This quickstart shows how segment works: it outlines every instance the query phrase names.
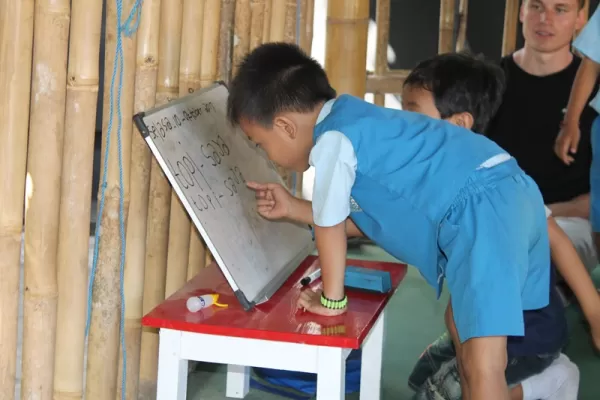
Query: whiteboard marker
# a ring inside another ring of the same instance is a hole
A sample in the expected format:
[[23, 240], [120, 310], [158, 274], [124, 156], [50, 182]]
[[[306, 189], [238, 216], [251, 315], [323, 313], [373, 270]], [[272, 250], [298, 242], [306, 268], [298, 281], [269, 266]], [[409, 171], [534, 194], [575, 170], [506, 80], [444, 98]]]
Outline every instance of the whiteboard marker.
[[321, 270], [320, 268], [314, 271], [306, 277], [301, 280], [300, 282], [302, 286], [306, 286], [310, 284], [312, 282], [317, 279], [321, 276]]
[[219, 294], [210, 294], [206, 295], [189, 297], [186, 304], [188, 311], [192, 312], [196, 312], [201, 309], [209, 307], [213, 305], [219, 307], [227, 307], [227, 305], [218, 303]]

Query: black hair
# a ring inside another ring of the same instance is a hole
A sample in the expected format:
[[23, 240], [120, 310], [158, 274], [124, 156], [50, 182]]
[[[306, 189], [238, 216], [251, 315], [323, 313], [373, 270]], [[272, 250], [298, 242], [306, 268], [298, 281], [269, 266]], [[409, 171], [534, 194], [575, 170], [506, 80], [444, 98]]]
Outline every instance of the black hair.
[[325, 72], [318, 62], [307, 55], [296, 45], [285, 43], [268, 43], [257, 47], [246, 56], [240, 64], [236, 75], [230, 85], [227, 109], [228, 118], [232, 124], [239, 124], [240, 120], [245, 119], [269, 128], [277, 114], [283, 112], [311, 112], [319, 103], [327, 101], [336, 97], [336, 92], [330, 85]]
[[467, 53], [447, 53], [435, 56], [418, 64], [410, 73], [404, 82], [404, 86], [424, 89], [432, 93], [436, 107], [444, 120], [456, 114], [467, 112], [472, 115], [474, 122], [472, 130], [483, 134], [489, 122], [500, 106], [505, 87], [505, 78], [503, 70], [494, 63], [486, 61], [480, 57], [476, 57]]

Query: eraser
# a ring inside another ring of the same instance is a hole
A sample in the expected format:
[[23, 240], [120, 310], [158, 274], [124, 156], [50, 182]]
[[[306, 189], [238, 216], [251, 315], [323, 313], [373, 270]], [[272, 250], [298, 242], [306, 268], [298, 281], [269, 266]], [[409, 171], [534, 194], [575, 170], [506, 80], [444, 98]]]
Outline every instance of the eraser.
[[371, 291], [381, 293], [386, 293], [390, 291], [392, 286], [391, 283], [391, 276], [389, 272], [385, 271], [377, 270], [354, 266], [346, 266], [344, 287], [355, 289]]

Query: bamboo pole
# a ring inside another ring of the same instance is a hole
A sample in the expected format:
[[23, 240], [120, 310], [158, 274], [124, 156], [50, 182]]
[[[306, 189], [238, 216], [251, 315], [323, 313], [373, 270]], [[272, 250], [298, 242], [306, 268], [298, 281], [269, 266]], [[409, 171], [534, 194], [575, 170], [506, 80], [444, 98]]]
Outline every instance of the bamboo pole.
[[[144, 286], [143, 307], [144, 315], [165, 299], [168, 250], [171, 195], [171, 186], [155, 158], [153, 156], [151, 163], [150, 190], [148, 212], [148, 226], [146, 244], [147, 249]], [[179, 92], [179, 69], [181, 45], [181, 32], [183, 4], [183, 0], [161, 1], [158, 58], [158, 67], [156, 105], [162, 105], [177, 97]], [[143, 399], [153, 398], [156, 392], [156, 386], [158, 362], [158, 333], [156, 329], [142, 327], [142, 349], [140, 359], [140, 370], [139, 397]]]
[[[121, 188], [118, 149], [118, 122], [117, 117], [118, 79], [113, 92], [114, 104], [110, 148], [109, 148], [104, 205], [100, 223], [99, 251], [96, 274], [93, 287], [91, 323], [89, 332], [86, 380], [86, 400], [105, 399], [115, 400], [117, 392], [117, 381], [119, 354], [119, 331], [121, 319], [120, 270], [121, 247], [126, 245], [121, 242], [120, 221], [120, 197], [122, 192], [123, 200], [124, 223], [127, 223], [129, 194], [131, 142], [135, 76], [136, 34], [130, 37], [122, 36], [123, 62], [123, 74], [120, 111], [122, 116], [121, 144], [123, 184]], [[125, 0], [123, 6], [122, 20], [117, 22], [116, 5], [111, 1], [106, 2], [106, 52], [104, 69], [106, 78], [104, 81], [103, 102], [102, 166], [106, 156], [105, 152], [110, 116], [111, 77], [114, 65], [117, 34], [117, 23], [124, 24], [136, 0]]]
[[264, 32], [265, 21], [265, 11], [266, 7], [265, 0], [251, 0], [251, 17], [250, 38], [249, 51], [251, 51], [260, 45], [263, 41]]
[[30, 99], [34, 4], [33, 0], [16, 1], [12, 0], [0, 0], [0, 121], [0, 144], [0, 169], [2, 176], [0, 187], [0, 270], [2, 274], [0, 284], [0, 399], [5, 400], [12, 399], [14, 395], [16, 370], [20, 261], [24, 203]]
[[453, 52], [455, 48], [454, 41], [454, 31], [455, 9], [456, 0], [441, 0], [440, 7], [439, 29], [438, 46], [438, 53], [448, 53]]
[[271, 7], [271, 13], [270, 42], [281, 42], [285, 40], [286, 11], [287, 5], [287, 0], [273, 0]]
[[519, 4], [520, 0], [506, 0], [504, 22], [503, 30], [502, 53], [503, 57], [515, 51], [516, 47], [517, 34], [519, 10]]
[[[140, 134], [134, 130], [132, 134], [130, 189], [131, 194], [127, 224], [125, 275], [125, 337], [127, 354], [126, 399], [138, 399], [138, 392], [142, 327], [141, 327], [146, 249], [146, 242], [151, 156], [150, 150]], [[140, 23], [137, 35], [137, 48], [135, 80], [134, 114], [151, 108], [155, 105], [158, 67], [158, 37], [161, 0], [144, 0]], [[122, 383], [118, 379], [118, 399], [122, 392]], [[119, 377], [122, 372], [122, 348], [119, 363]]]
[[[203, 29], [202, 36], [202, 47], [200, 73], [200, 87], [205, 87], [214, 83], [217, 79], [219, 62], [218, 58], [220, 39], [220, 25], [222, 18], [222, 5], [221, 0], [206, 0], [205, 6], [204, 19], [202, 25]], [[206, 258], [211, 255], [195, 226], [192, 224], [190, 232], [190, 252], [187, 278], [190, 279], [198, 273], [200, 269], [207, 265]]]
[[285, 11], [284, 39], [285, 42], [290, 43], [296, 43], [297, 29], [296, 31], [297, 23], [297, 15], [298, 9], [297, 5], [297, 0], [288, 0], [286, 4]]
[[271, 22], [272, 8], [272, 4], [273, 0], [265, 0], [264, 3], [263, 24], [262, 22], [263, 29], [263, 33], [261, 42], [264, 43], [268, 42], [270, 40]]
[[40, 0], [35, 3], [34, 45], [30, 121], [30, 135], [27, 164], [29, 201], [25, 219], [24, 304], [22, 376], [21, 398], [26, 399], [52, 399], [53, 385], [57, 306], [57, 260], [60, 190], [60, 181], [62, 162], [66, 88], [66, 64], [68, 47], [70, 4], [69, 0]]
[[54, 372], [54, 400], [80, 398], [83, 394], [84, 353], [89, 255], [89, 238], [94, 145], [99, 77], [99, 58], [103, 0], [81, 0], [73, 3], [69, 47], [69, 54], [67, 75], [65, 129], [64, 135], [58, 251], [58, 300]]
[[456, 51], [459, 52], [463, 51], [466, 47], [466, 42], [467, 38], [466, 38], [468, 18], [468, 0], [460, 0], [459, 7], [459, 23], [457, 39], [456, 44]]
[[221, 0], [221, 9], [220, 26], [218, 52], [218, 79], [227, 83], [230, 81], [232, 68], [232, 63], [233, 45], [234, 39], [233, 30], [236, 6], [235, 0]]
[[[327, 37], [325, 67], [332, 85], [339, 94], [347, 93], [363, 98], [366, 90], [366, 72], [365, 68], [369, 14], [369, 2], [365, 1], [354, 2], [347, 0], [339, 0], [337, 1], [329, 1], [327, 19]], [[347, 57], [350, 53], [353, 57]]]
[[[375, 71], [375, 75], [381, 76], [385, 75], [389, 68], [388, 67], [387, 51], [389, 40], [390, 10], [390, 0], [378, 0], [376, 10], [376, 21], [377, 29], [376, 48]], [[385, 106], [385, 93], [378, 92], [374, 94], [374, 104], [381, 106]]]
[[232, 68], [235, 75], [238, 65], [249, 51], [250, 45], [251, 19], [251, 7], [250, 0], [237, 0], [235, 8], [234, 33], [233, 54]]
[[[200, 85], [200, 73], [203, 21], [205, 5], [205, 0], [183, 0], [182, 9], [180, 43], [180, 59], [178, 63], [179, 72], [178, 83], [178, 95], [182, 97], [195, 91]], [[190, 250], [191, 226], [191, 220], [181, 201], [174, 190], [171, 190], [171, 203], [166, 281], [165, 286], [165, 299], [183, 286], [187, 280]]]

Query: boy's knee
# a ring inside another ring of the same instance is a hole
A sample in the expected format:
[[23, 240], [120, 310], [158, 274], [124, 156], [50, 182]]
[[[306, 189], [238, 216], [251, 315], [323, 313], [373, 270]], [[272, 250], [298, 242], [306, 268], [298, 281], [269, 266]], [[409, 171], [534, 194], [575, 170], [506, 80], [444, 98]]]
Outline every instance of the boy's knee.
[[461, 345], [461, 366], [468, 381], [478, 376], [491, 376], [500, 375], [504, 376], [507, 365], [506, 337], [485, 337], [481, 338], [471, 338]]

